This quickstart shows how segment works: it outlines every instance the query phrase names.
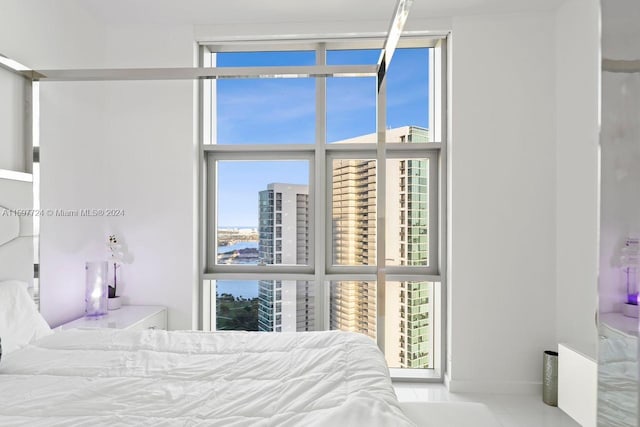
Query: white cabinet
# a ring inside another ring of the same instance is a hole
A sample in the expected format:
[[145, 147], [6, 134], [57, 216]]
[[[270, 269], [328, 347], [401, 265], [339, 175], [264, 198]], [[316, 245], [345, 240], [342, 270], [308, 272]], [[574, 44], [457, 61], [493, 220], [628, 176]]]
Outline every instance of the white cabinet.
[[167, 329], [167, 311], [166, 307], [158, 306], [146, 306], [124, 305], [120, 309], [110, 311], [104, 316], [97, 319], [87, 318], [83, 317], [67, 323], [60, 326], [59, 329], [85, 328], [108, 328], [134, 330], [153, 329]]
[[596, 349], [592, 346], [580, 346], [571, 344], [561, 343], [558, 347], [558, 407], [578, 422], [584, 427], [596, 427], [598, 376], [596, 358]]

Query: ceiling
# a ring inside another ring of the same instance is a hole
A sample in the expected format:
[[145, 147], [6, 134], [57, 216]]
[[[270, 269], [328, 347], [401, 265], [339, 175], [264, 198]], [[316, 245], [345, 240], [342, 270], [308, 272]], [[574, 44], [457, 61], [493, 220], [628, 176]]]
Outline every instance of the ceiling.
[[[68, 0], [86, 9], [99, 20], [112, 25], [148, 24], [152, 25], [185, 24], [203, 25], [269, 23], [285, 22], [290, 23], [345, 21], [381, 21], [390, 22], [397, 0], [208, 0]], [[409, 19], [439, 18], [453, 16], [526, 12], [556, 9], [565, 0], [414, 0]]]

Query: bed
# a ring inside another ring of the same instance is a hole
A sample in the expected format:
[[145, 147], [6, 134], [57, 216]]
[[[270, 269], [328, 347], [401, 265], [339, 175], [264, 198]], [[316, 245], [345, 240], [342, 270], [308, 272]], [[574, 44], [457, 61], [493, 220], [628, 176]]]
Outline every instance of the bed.
[[[32, 227], [29, 216], [0, 216], [0, 341], [4, 354], [0, 351], [0, 425], [34, 426], [143, 425], [163, 426], [186, 425], [252, 426], [335, 425], [397, 426], [414, 425], [403, 415], [393, 390], [384, 358], [372, 339], [359, 334], [342, 332], [287, 333], [213, 332], [169, 332], [158, 330], [134, 331], [107, 329], [79, 329], [52, 331], [41, 315], [32, 297], [33, 257]], [[29, 181], [0, 178], [0, 207], [8, 209], [27, 209], [31, 207], [32, 187]]]
[[301, 333], [220, 332], [170, 332], [158, 330], [132, 331], [108, 329], [73, 329], [55, 332], [42, 330], [26, 344], [16, 347], [14, 338], [11, 352], [0, 359], [0, 425], [34, 426], [137, 425], [171, 426], [175, 425], [254, 426], [358, 426], [408, 426], [413, 424], [403, 413], [395, 396], [383, 356], [371, 339], [361, 334], [334, 331]]

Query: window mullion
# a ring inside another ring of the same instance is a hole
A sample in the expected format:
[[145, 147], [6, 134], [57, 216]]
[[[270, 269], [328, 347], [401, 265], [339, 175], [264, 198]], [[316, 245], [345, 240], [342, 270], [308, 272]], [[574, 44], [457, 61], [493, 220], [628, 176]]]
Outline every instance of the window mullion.
[[434, 321], [438, 322], [438, 327], [433, 327], [433, 346], [434, 350], [433, 367], [437, 369], [442, 373], [447, 369], [446, 352], [447, 341], [445, 332], [447, 328], [445, 311], [447, 306], [448, 285], [447, 280], [447, 267], [448, 263], [447, 254], [447, 221], [448, 209], [447, 205], [448, 143], [448, 118], [449, 114], [448, 107], [448, 60], [447, 37], [439, 41], [435, 50], [437, 57], [434, 61], [434, 72], [437, 91], [433, 104], [438, 106], [439, 115], [440, 141], [443, 145], [443, 149], [439, 153], [439, 178], [438, 187], [439, 201], [438, 222], [439, 240], [437, 249], [439, 258], [439, 268], [441, 279], [438, 291], [434, 296], [433, 308], [437, 311]]
[[386, 262], [385, 233], [386, 235], [386, 80], [383, 75], [378, 77], [377, 86], [378, 90], [376, 102], [377, 109], [376, 113], [377, 127], [377, 172], [376, 181], [377, 185], [376, 204], [376, 212], [377, 218], [376, 229], [376, 255], [377, 259], [376, 264], [377, 273], [376, 290], [376, 303], [377, 313], [376, 326], [377, 344], [384, 353], [385, 343], [385, 299], [386, 292], [385, 283], [386, 281], [384, 267]]
[[[325, 276], [327, 264], [325, 244], [329, 241], [327, 234], [331, 229], [326, 226], [326, 222], [320, 219], [325, 218], [327, 195], [326, 180], [324, 174], [327, 162], [326, 155], [326, 78], [316, 78], [316, 85], [315, 142], [314, 195], [315, 199], [314, 212], [315, 219], [314, 224], [315, 229], [314, 252], [315, 260], [314, 264], [315, 268], [316, 315], [315, 322], [316, 330], [328, 330], [330, 315], [329, 292], [325, 285]], [[326, 65], [326, 47], [325, 43], [319, 43], [316, 52], [316, 65]]]
[[[214, 82], [201, 80], [198, 85], [199, 91], [199, 127], [197, 164], [198, 174], [196, 184], [197, 193], [198, 225], [199, 229], [198, 236], [198, 276], [197, 293], [199, 301], [199, 317], [193, 321], [198, 328], [206, 331], [215, 328], [215, 317], [211, 316], [212, 308], [210, 294], [210, 282], [204, 280], [203, 273], [207, 264], [208, 244], [210, 235], [208, 231], [209, 223], [207, 216], [208, 211], [207, 204], [208, 197], [207, 192], [208, 187], [207, 162], [204, 150], [205, 144], [211, 144], [214, 130], [214, 115], [215, 101]], [[201, 46], [199, 50], [199, 67], [211, 66], [215, 56], [207, 47]]]
[[[205, 86], [210, 92], [208, 101], [209, 117], [207, 129], [208, 137], [205, 141], [205, 144], [217, 144], [217, 116], [217, 86], [218, 79], [211, 79], [207, 86]], [[211, 52], [207, 55], [207, 59], [204, 66], [213, 67], [217, 67], [217, 53]]]

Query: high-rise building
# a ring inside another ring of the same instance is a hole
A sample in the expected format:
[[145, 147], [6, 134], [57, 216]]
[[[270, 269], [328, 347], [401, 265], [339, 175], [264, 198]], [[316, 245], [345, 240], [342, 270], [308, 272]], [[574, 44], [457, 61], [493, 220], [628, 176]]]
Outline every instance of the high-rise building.
[[[376, 236], [376, 199], [377, 189], [376, 160], [364, 160], [344, 159], [333, 161], [332, 196], [333, 262], [337, 265], [374, 265], [376, 261], [376, 237], [384, 239], [387, 265], [427, 265], [428, 255], [428, 165], [426, 159], [388, 159], [386, 166], [386, 236]], [[432, 325], [429, 315], [432, 311], [431, 283], [426, 282], [386, 282], [385, 287], [385, 353], [389, 367], [416, 368], [431, 367]], [[376, 283], [364, 281], [343, 281], [331, 284], [330, 303], [330, 328], [360, 332], [375, 338], [377, 325], [376, 298]], [[403, 143], [428, 142], [428, 130], [413, 126], [387, 130], [388, 140]], [[376, 134], [371, 134], [339, 142], [359, 143], [376, 141]]]
[[[267, 190], [259, 192], [259, 263], [264, 264], [286, 264], [290, 265], [307, 264], [309, 255], [309, 207], [308, 186], [278, 183], [268, 184]], [[312, 285], [305, 281], [260, 280], [259, 285], [259, 300], [258, 323], [260, 331], [303, 331], [313, 329], [314, 314]]]
[[[419, 266], [428, 264], [429, 231], [428, 227], [429, 201], [428, 181], [429, 167], [427, 159], [388, 159], [386, 165], [386, 232], [384, 237], [377, 234], [377, 174], [376, 159], [334, 159], [332, 165], [332, 262], [336, 265], [376, 265], [376, 239], [383, 239], [385, 243], [386, 264], [390, 265]], [[403, 368], [423, 368], [432, 366], [433, 329], [430, 317], [432, 310], [432, 284], [425, 281], [388, 281], [385, 285], [385, 325], [377, 325], [377, 291], [375, 282], [354, 280], [330, 283], [330, 328], [364, 333], [375, 340], [377, 327], [384, 327], [385, 334], [384, 349], [389, 366]], [[309, 225], [308, 186], [270, 183], [268, 189], [260, 192], [259, 257], [263, 264], [307, 264], [309, 255], [308, 239]], [[259, 329], [265, 331], [304, 331], [313, 329], [314, 314], [313, 285], [307, 282], [261, 280], [259, 284]], [[419, 127], [407, 126], [386, 131], [390, 141], [402, 143], [428, 142], [428, 130]], [[372, 134], [337, 142], [342, 143], [376, 142], [376, 135]]]
[[[428, 261], [429, 232], [428, 225], [428, 165], [426, 160], [412, 159], [387, 161], [387, 177], [394, 182], [387, 182], [387, 232], [386, 251], [387, 263], [392, 265], [419, 266], [427, 265]], [[432, 284], [424, 281], [405, 281], [401, 282], [386, 282], [386, 306], [385, 355], [390, 366], [408, 368], [419, 368], [430, 367], [432, 362], [432, 323], [429, 316], [432, 311]]]
[[[335, 159], [332, 166], [332, 211], [333, 263], [337, 265], [376, 265], [376, 199], [377, 195], [376, 184], [376, 161], [372, 160]], [[331, 283], [330, 292], [330, 328], [363, 333], [376, 339], [376, 284], [364, 281], [341, 281]]]

